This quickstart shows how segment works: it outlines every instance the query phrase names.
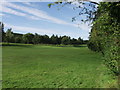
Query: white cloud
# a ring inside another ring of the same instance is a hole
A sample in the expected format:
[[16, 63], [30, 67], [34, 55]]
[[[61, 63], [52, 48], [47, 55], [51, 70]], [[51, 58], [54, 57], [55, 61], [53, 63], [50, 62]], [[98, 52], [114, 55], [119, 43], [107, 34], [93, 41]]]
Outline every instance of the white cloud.
[[104, 1], [102, 0], [91, 0], [98, 3]]
[[[1, 12], [7, 13], [19, 16], [21, 16], [31, 19], [36, 20], [40, 20], [40, 18], [33, 16], [20, 12], [19, 12], [15, 10], [4, 6], [5, 5], [0, 5], [1, 10], [0, 11]], [[4, 14], [0, 14], [0, 16], [6, 15]]]
[[[78, 33], [74, 32], [70, 32], [64, 31], [61, 32], [61, 30], [56, 29], [58, 30], [53, 29], [49, 29], [39, 28], [30, 27], [22, 26], [10, 25], [12, 24], [5, 23], [5, 27], [10, 28], [12, 28], [13, 31], [17, 33], [37, 33], [41, 35], [46, 35], [44, 34], [50, 35], [50, 36], [54, 34], [57, 35], [61, 36], [65, 35], [77, 38], [81, 36], [83, 39], [88, 39], [87, 36], [88, 38], [88, 34], [87, 31], [85, 35], [85, 33], [81, 33], [84, 31], [79, 31]], [[86, 28], [84, 26], [83, 24], [83, 28]]]
[[[6, 2], [5, 4], [4, 2], [4, 6], [14, 8], [22, 11], [23, 12], [30, 13], [28, 14], [32, 15], [32, 17], [30, 16], [26, 16], [28, 17], [32, 19], [40, 20], [38, 19], [42, 20], [41, 19], [45, 20], [50, 21], [57, 24], [69, 25], [77, 27], [75, 25], [67, 22], [63, 20], [61, 20], [57, 18], [53, 17], [49, 15], [45, 12], [44, 11], [33, 8], [22, 6], [17, 5], [10, 3]], [[10, 13], [12, 12], [9, 12], [10, 10], [5, 11]], [[16, 13], [18, 12], [14, 13], [17, 15]], [[19, 14], [22, 15], [22, 14], [23, 13]], [[25, 16], [27, 15], [23, 15]], [[4, 11], [4, 10], [3, 9], [3, 11]]]
[[32, 7], [35, 7], [33, 8], [37, 7], [36, 8], [39, 7], [41, 6], [36, 4], [37, 3], [27, 2], [22, 2], [22, 4]]
[[[74, 26], [72, 27], [77, 27], [78, 29], [78, 26], [81, 30], [90, 31], [90, 27], [87, 26], [89, 25], [83, 24], [79, 24], [79, 25], [67, 22], [63, 20], [61, 20], [57, 18], [53, 17], [49, 15], [48, 14], [47, 12], [37, 9], [24, 6], [14, 5], [16, 4], [5, 2], [7, 3], [4, 3], [2, 8], [3, 8], [2, 12], [13, 14], [18, 16], [22, 16], [33, 20], [42, 20], [55, 23], [65, 25]], [[17, 8], [19, 11], [19, 12], [16, 10]], [[1, 5], [0, 7], [1, 9]], [[15, 9], [12, 9], [13, 8]], [[23, 12], [20, 12], [21, 11]], [[14, 27], [15, 29], [15, 26]], [[17, 28], [18, 30], [18, 27]]]
[[41, 35], [45, 35], [46, 34], [50, 36], [54, 34], [60, 36], [66, 35], [69, 36], [76, 38], [81, 37], [79, 36], [83, 36], [84, 39], [87, 39], [86, 36], [87, 38], [87, 34], [85, 37], [85, 35], [80, 33], [70, 32], [62, 31], [61, 33], [61, 30], [57, 30], [57, 31], [54, 29], [50, 29], [36, 28], [32, 27], [20, 26], [13, 25], [6, 23], [5, 22], [5, 27], [10, 28], [12, 28], [13, 32], [20, 33], [37, 33]]
[[31, 6], [31, 3], [29, 2], [24, 2], [22, 3], [30, 6]]
[[37, 28], [31, 27], [19, 26], [13, 25], [6, 23], [5, 22], [5, 27], [11, 28], [15, 31], [17, 32], [21, 32], [22, 34], [22, 32], [29, 33], [38, 33], [43, 35], [48, 34], [52, 35], [53, 34], [64, 34], [66, 32], [60, 32], [60, 30], [58, 31], [57, 29], [57, 31], [53, 29], [47, 29]]
[[5, 14], [1, 13], [0, 12], [0, 17], [5, 16]]
[[86, 24], [79, 24], [79, 28], [82, 30], [84, 30], [90, 32], [91, 28], [91, 27]]
[[6, 7], [2, 7], [2, 12], [13, 14], [19, 16], [26, 16], [26, 14], [19, 12], [16, 11], [12, 9]]

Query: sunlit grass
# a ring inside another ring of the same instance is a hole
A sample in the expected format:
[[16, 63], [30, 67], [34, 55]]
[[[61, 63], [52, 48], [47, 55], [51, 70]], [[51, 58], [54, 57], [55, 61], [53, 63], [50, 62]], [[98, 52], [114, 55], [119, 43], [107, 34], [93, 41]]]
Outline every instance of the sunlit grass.
[[64, 47], [40, 45], [32, 46], [34, 45], [29, 45], [27, 46], [4, 46], [3, 49], [3, 88], [14, 88], [12, 87], [19, 88], [100, 88], [104, 88], [115, 87], [116, 85], [115, 77], [113, 77], [107, 72], [106, 68], [102, 63], [102, 56], [98, 53], [93, 52], [91, 51], [86, 47], [85, 46], [81, 47]]

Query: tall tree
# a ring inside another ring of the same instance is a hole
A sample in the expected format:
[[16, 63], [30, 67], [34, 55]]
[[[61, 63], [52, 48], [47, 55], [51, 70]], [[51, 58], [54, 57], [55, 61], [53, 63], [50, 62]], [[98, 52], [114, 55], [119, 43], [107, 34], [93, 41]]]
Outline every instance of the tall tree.
[[11, 28], [7, 30], [6, 33], [6, 38], [5, 38], [7, 43], [14, 42], [14, 37], [13, 39], [14, 35], [12, 31], [12, 28]]
[[83, 44], [83, 40], [80, 36], [77, 41], [79, 45], [80, 44]]
[[73, 40], [72, 38], [70, 42], [72, 45], [76, 45], [77, 43], [77, 39], [73, 38]]
[[66, 45], [70, 44], [70, 37], [64, 36], [61, 41], [62, 44]]
[[33, 43], [35, 44], [39, 44], [40, 42], [40, 34], [39, 36], [36, 32], [33, 39]]
[[120, 56], [119, 58], [120, 52], [119, 53], [120, 47], [120, 29], [119, 31], [120, 27], [120, 14], [119, 16], [120, 10], [119, 11], [120, 7], [120, 2], [101, 2], [99, 6], [97, 11], [96, 18], [94, 20], [92, 28], [90, 35], [90, 38], [88, 46], [91, 50], [98, 51], [102, 52], [105, 58], [104, 59], [106, 66], [108, 66], [109, 69], [113, 72], [114, 72], [114, 74], [118, 75], [120, 74], [119, 67], [119, 62]]
[[24, 34], [23, 37], [23, 42], [28, 44], [32, 44], [33, 42], [34, 35], [31, 33], [26, 33], [28, 34]]
[[58, 38], [53, 34], [51, 37], [51, 44], [57, 44], [57, 40]]
[[[79, 0], [77, 4], [77, 7], [73, 9], [77, 9], [76, 8], [80, 9], [80, 11], [79, 15], [76, 15], [77, 17], [85, 14], [86, 18], [84, 20], [80, 20], [85, 22], [87, 21], [91, 21], [93, 25], [92, 28], [90, 35], [90, 39], [88, 45], [88, 47], [92, 50], [101, 52], [104, 55], [105, 63], [109, 68], [112, 71], [116, 74], [120, 76], [120, 70], [117, 69], [120, 68], [120, 49], [120, 13], [120, 1], [118, 0], [114, 0], [118, 2], [108, 2], [109, 0], [103, 0], [105, 1], [104, 2], [100, 2], [99, 4], [90, 0], [87, 1], [90, 1], [86, 3], [81, 0]], [[52, 6], [50, 5], [58, 4], [62, 6], [66, 5], [67, 4], [73, 4], [74, 2], [75, 1], [67, 2], [57, 1], [59, 2], [55, 2], [47, 5], [50, 7]], [[76, 21], [76, 17], [74, 17], [73, 16], [72, 21]], [[87, 7], [91, 6], [90, 7], [90, 8]], [[97, 5], [97, 9], [96, 7]]]
[[45, 44], [49, 44], [50, 42], [49, 36], [47, 35], [43, 35], [43, 43]]
[[0, 40], [1, 38], [0, 43], [1, 41], [4, 42], [5, 34], [4, 29], [4, 25], [1, 21], [0, 24], [0, 38], [1, 36]]
[[15, 39], [15, 43], [22, 43], [22, 37], [18, 36], [17, 36], [13, 38]]

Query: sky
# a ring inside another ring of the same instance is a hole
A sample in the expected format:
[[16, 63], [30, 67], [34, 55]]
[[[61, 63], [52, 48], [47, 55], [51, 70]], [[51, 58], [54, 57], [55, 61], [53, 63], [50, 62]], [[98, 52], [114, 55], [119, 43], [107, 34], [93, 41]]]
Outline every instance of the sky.
[[45, 34], [50, 36], [54, 34], [55, 35], [61, 36], [66, 35], [71, 37], [72, 38], [76, 38], [80, 37], [85, 40], [87, 40], [89, 36], [89, 34], [91, 27], [86, 24], [79, 21], [75, 22], [72, 22], [72, 17], [76, 16], [76, 15], [78, 12], [78, 10], [73, 10], [74, 5], [67, 5], [63, 7], [58, 6], [60, 5], [55, 5], [50, 8], [49, 9], [48, 4], [51, 2], [3, 2], [0, 3], [0, 8], [2, 8], [0, 11], [0, 19], [5, 25], [5, 32], [8, 28], [12, 28], [12, 31], [16, 33], [24, 33], [22, 34], [29, 33], [37, 33], [41, 35], [45, 35]]

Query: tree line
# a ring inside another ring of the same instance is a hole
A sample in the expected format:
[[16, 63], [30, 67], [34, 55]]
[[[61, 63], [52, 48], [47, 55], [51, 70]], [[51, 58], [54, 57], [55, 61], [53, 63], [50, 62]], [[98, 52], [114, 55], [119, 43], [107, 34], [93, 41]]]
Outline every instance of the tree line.
[[119, 71], [120, 65], [120, 60], [119, 62], [120, 58], [120, 2], [101, 2], [98, 7], [97, 12], [96, 10], [96, 15], [94, 19], [92, 29], [91, 31], [88, 45], [89, 49], [93, 50], [94, 51], [101, 52], [103, 54], [105, 65], [116, 75], [120, 75], [120, 69]]
[[[116, 2], [112, 2], [109, 0], [104, 0], [104, 2], [99, 2], [99, 3], [89, 0], [88, 0], [89, 2], [90, 3], [86, 3], [81, 0], [79, 0], [77, 6], [73, 8], [74, 10], [79, 9], [80, 12], [74, 17], [73, 16], [72, 21], [76, 21], [77, 18], [83, 22], [87, 22], [91, 24], [92, 24], [92, 28], [90, 33], [89, 40], [88, 44], [87, 44], [89, 49], [96, 52], [100, 52], [103, 56], [104, 63], [113, 74], [118, 76], [120, 79], [120, 1], [118, 0], [113, 0]], [[50, 7], [51, 7], [51, 5], [57, 4], [59, 5], [74, 4], [75, 1], [67, 2], [58, 1], [58, 2], [51, 3], [47, 6]], [[82, 19], [81, 16], [80, 18], [78, 17], [84, 14], [86, 18]], [[119, 81], [119, 85], [120, 87], [120, 83]], [[90, 8], [87, 7], [89, 6]]]
[[34, 34], [30, 33], [22, 34], [18, 33], [14, 33], [12, 30], [12, 28], [8, 29], [5, 33], [4, 30], [4, 25], [1, 21], [0, 25], [2, 33], [2, 42], [13, 43], [17, 43], [32, 44], [56, 44], [54, 45], [58, 44], [71, 45], [76, 45], [85, 44], [89, 41], [81, 39], [80, 36], [78, 39], [72, 38], [71, 40], [71, 37], [67, 36], [62, 36], [54, 35], [54, 34], [50, 37], [47, 35], [40, 35], [36, 33]]

